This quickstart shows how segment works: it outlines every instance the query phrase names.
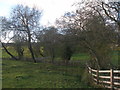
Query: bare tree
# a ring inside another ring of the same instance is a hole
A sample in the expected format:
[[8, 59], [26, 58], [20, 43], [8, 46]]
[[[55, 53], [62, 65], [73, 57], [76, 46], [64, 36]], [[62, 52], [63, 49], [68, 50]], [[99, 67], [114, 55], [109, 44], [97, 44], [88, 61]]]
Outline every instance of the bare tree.
[[[76, 24], [81, 31], [82, 29], [82, 34], [79, 35], [84, 36], [80, 38], [82, 39], [84, 44], [93, 55], [93, 56], [95, 55], [98, 66], [105, 67], [106, 67], [107, 63], [105, 66], [104, 64], [108, 62], [104, 62], [103, 65], [101, 62], [106, 60], [106, 61], [111, 59], [106, 59], [111, 57], [110, 56], [109, 54], [112, 46], [115, 46], [117, 41], [117, 34], [116, 29], [111, 18], [114, 18], [112, 19], [117, 20], [117, 15], [118, 13], [112, 7], [116, 8], [114, 7], [117, 7], [111, 3], [109, 3], [111, 6], [111, 8], [109, 7], [105, 7], [103, 8], [103, 2], [105, 6], [105, 3], [105, 2], [93, 0], [91, 1], [87, 1], [85, 0], [85, 2], [79, 3], [78, 4], [80, 7], [76, 11], [77, 15], [76, 15], [77, 17], [75, 21]], [[106, 13], [107, 10], [107, 12], [110, 17], [107, 16]], [[106, 10], [105, 12], [105, 10], [104, 11], [105, 8]], [[98, 48], [99, 47], [101, 48]]]
[[41, 38], [38, 38], [43, 45], [45, 51], [49, 54], [51, 58], [51, 62], [54, 63], [54, 59], [56, 54], [55, 52], [57, 44], [59, 41], [59, 36], [58, 31], [55, 27], [51, 26], [52, 27], [48, 27], [43, 30], [41, 35], [38, 36]]
[[120, 2], [114, 1], [108, 2], [110, 1], [106, 2], [103, 2], [103, 0], [97, 0], [99, 1], [93, 0], [91, 1], [85, 1], [86, 3], [85, 8], [88, 7], [89, 9], [90, 10], [91, 10], [99, 15], [105, 23], [106, 24], [114, 27], [114, 30], [119, 34], [117, 35], [118, 39], [117, 40], [119, 41], [115, 42], [119, 45], [117, 46], [120, 46]]
[[18, 55], [18, 59], [20, 60], [23, 59], [24, 53], [24, 47], [22, 46], [25, 46], [26, 40], [24, 34], [25, 33], [20, 32], [16, 32], [18, 31], [14, 32], [14, 38], [12, 39], [14, 43], [14, 48], [16, 51]]
[[[119, 31], [120, 29], [120, 20], [119, 19], [120, 17], [118, 16], [120, 12], [120, 2], [108, 2], [110, 3], [101, 2], [101, 6], [103, 11], [104, 11], [105, 15], [113, 21], [117, 23], [119, 27]], [[119, 17], [119, 18], [118, 19], [118, 17]]]
[[[101, 2], [101, 6], [103, 11], [104, 11], [105, 14], [112, 22], [114, 22], [115, 24], [117, 24], [115, 29], [117, 31], [118, 34], [117, 34], [117, 43], [116, 44], [118, 45], [118, 47], [120, 47], [120, 2], [109, 2], [109, 3]], [[119, 53], [119, 52], [118, 52]], [[119, 54], [118, 55], [119, 55]], [[120, 65], [120, 64], [119, 64]]]
[[74, 48], [76, 45], [74, 44], [76, 44], [74, 40], [75, 39], [71, 39], [75, 36], [71, 35], [63, 35], [62, 38], [61, 43], [62, 45], [61, 50], [62, 48], [61, 53], [61, 55], [64, 63], [67, 65], [71, 59], [72, 55], [73, 57], [74, 52]]
[[[105, 68], [106, 66], [110, 66], [106, 63], [108, 62], [110, 64], [109, 60], [110, 56], [109, 54], [111, 49], [111, 44], [114, 42], [116, 42], [115, 37], [116, 37], [115, 32], [115, 31], [112, 26], [111, 26], [106, 23], [106, 19], [103, 19], [99, 13], [91, 8], [87, 6], [83, 6], [83, 7], [78, 9], [75, 14], [70, 17], [67, 16], [67, 20], [66, 21], [66, 17], [61, 20], [63, 21], [59, 24], [64, 25], [61, 27], [65, 29], [63, 30], [70, 35], [74, 35], [72, 36], [75, 37], [76, 42], [80, 42], [78, 43], [83, 46], [86, 50], [87, 49], [90, 54], [93, 58], [92, 62], [94, 62], [94, 67], [99, 68]], [[105, 61], [104, 62], [104, 63], [101, 62]]]
[[75, 16], [76, 18], [76, 13], [74, 12], [68, 12], [63, 15], [65, 16], [63, 16], [58, 20], [56, 22], [56, 26], [57, 24], [58, 28], [60, 28], [62, 36], [61, 37], [61, 45], [62, 43], [61, 47], [62, 45], [61, 50], [62, 48], [61, 55], [63, 60], [65, 64], [68, 64], [71, 59], [72, 56], [75, 52], [75, 48], [76, 48], [78, 44], [77, 41], [78, 43], [77, 39], [77, 35], [79, 31], [78, 29], [77, 31], [77, 25], [76, 24], [78, 23], [75, 23], [76, 19]]
[[11, 24], [8, 26], [6, 26], [6, 28], [14, 31], [14, 32], [18, 31], [16, 32], [23, 32], [27, 34], [27, 36], [28, 48], [31, 54], [32, 58], [34, 61], [35, 62], [36, 62], [32, 46], [32, 39], [34, 39], [32, 35], [33, 35], [33, 33], [37, 30], [39, 30], [39, 23], [41, 22], [39, 22], [41, 15], [42, 11], [37, 10], [39, 9], [34, 8], [30, 8], [26, 6], [21, 5], [17, 5], [13, 10], [11, 14], [11, 16], [9, 20], [11, 21], [9, 23]]
[[[2, 46], [8, 55], [10, 55], [11, 58], [17, 60], [19, 59], [11, 53], [7, 48], [6, 44], [10, 43], [8, 42], [11, 41], [13, 39], [13, 35], [12, 37], [9, 37], [9, 35], [11, 32], [12, 31], [7, 28], [10, 27], [10, 24], [8, 20], [6, 19], [8, 18], [2, 17], [0, 19], [1, 22], [0, 23], [1, 28], [0, 29], [1, 37], [0, 38], [0, 42]], [[10, 40], [6, 40], [7, 39], [8, 39]], [[6, 42], [5, 43], [5, 41], [6, 41]]]

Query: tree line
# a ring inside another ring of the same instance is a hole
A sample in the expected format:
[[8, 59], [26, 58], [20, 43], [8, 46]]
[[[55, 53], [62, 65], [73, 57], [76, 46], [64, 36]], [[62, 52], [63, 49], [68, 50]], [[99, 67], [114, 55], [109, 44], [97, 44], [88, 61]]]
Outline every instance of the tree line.
[[[28, 49], [32, 59], [35, 64], [37, 62], [36, 58], [41, 57], [50, 57], [52, 63], [54, 63], [55, 59], [55, 57], [61, 57], [64, 63], [68, 64], [71, 59], [71, 58], [75, 53], [84, 52], [89, 54], [91, 58], [88, 63], [91, 67], [97, 68], [101, 68], [112, 67], [112, 63], [110, 61], [112, 57], [111, 53], [114, 49], [119, 47], [120, 45], [120, 33], [119, 35], [120, 27], [120, 22], [118, 16], [120, 12], [119, 8], [120, 4], [119, 2], [113, 2], [107, 3], [100, 1], [89, 1], [83, 0], [83, 1], [76, 4], [77, 10], [75, 11], [65, 13], [64, 15], [57, 19], [56, 20], [55, 26], [44, 27], [40, 26], [40, 19], [42, 14], [42, 10], [38, 10], [37, 8], [29, 8], [28, 6], [18, 5], [12, 10], [10, 18], [2, 17], [1, 18], [1, 27], [2, 39], [6, 40], [5, 39], [9, 36], [8, 44], [10, 40], [11, 41], [12, 41], [14, 47], [18, 55], [17, 57], [12, 54], [7, 48], [5, 43], [1, 40], [0, 41], [1, 42], [4, 49], [12, 58], [16, 60], [20, 60], [24, 58], [24, 50], [23, 46], [27, 46]], [[13, 35], [10, 38], [11, 31]]]

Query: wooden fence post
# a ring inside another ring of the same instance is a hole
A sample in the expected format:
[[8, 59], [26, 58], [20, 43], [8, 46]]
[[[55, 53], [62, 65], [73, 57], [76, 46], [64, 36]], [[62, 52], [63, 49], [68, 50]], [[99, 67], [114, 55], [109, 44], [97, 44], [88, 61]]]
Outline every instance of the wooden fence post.
[[111, 86], [111, 90], [113, 90], [113, 83], [114, 85], [113, 76], [114, 78], [113, 73], [113, 69], [110, 69], [110, 78]]
[[97, 77], [97, 84], [99, 84], [99, 72], [98, 68], [96, 73]]
[[90, 68], [90, 71], [92, 77], [92, 68]]

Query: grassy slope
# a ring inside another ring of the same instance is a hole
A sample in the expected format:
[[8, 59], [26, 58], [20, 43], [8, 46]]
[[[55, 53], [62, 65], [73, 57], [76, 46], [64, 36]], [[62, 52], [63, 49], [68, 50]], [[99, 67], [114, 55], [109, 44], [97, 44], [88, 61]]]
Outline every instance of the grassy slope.
[[[17, 56], [17, 54], [16, 50], [12, 47], [10, 47], [8, 46], [7, 48], [9, 52], [13, 54], [15, 56]], [[10, 58], [10, 57], [2, 47], [0, 50], [0, 52], [2, 48], [2, 58]], [[24, 49], [24, 53], [25, 57], [30, 57], [30, 55], [29, 51], [25, 46]], [[0, 57], [1, 57], [1, 56], [0, 55]]]
[[[77, 53], [79, 54], [74, 54], [71, 59], [72, 60], [89, 60], [90, 56], [87, 55], [89, 54], [83, 53]], [[10, 58], [10, 57], [4, 50], [3, 48], [2, 53], [2, 58]], [[25, 57], [31, 57], [29, 53], [29, 50], [25, 49], [24, 53]], [[13, 52], [11, 53], [15, 56], [17, 56], [17, 54], [13, 48], [11, 48], [7, 49], [11, 52]], [[61, 58], [56, 57], [55, 59], [57, 60], [61, 60]], [[0, 50], [1, 50], [1, 49], [0, 48]], [[0, 55], [0, 57], [1, 57], [1, 56]]]
[[119, 59], [120, 61], [120, 54], [119, 53], [120, 51], [115, 51], [114, 50], [113, 55], [111, 63], [115, 66], [116, 66], [120, 65], [117, 63], [120, 62]]
[[89, 60], [90, 58], [90, 56], [86, 53], [77, 53], [79, 54], [74, 54], [71, 59], [72, 60]]
[[51, 64], [37, 63], [36, 64], [31, 62], [17, 61], [8, 60], [4, 60], [3, 63], [3, 88], [84, 88], [89, 86], [87, 86], [82, 84], [81, 81], [81, 77], [84, 71], [84, 70], [79, 67], [73, 67], [67, 66], [69, 67], [63, 66], [56, 66]]

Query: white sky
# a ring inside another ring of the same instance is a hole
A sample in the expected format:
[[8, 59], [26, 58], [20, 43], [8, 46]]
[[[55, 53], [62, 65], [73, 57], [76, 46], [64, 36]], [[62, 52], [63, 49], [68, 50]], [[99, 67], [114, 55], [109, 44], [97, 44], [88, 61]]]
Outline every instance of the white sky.
[[48, 22], [52, 24], [54, 23], [55, 19], [61, 17], [59, 16], [64, 15], [64, 13], [68, 11], [72, 11], [75, 10], [75, 6], [71, 6], [75, 3], [73, 2], [79, 2], [82, 0], [0, 0], [0, 16], [5, 16], [9, 17], [11, 10], [14, 6], [14, 5], [19, 4], [27, 5], [31, 7], [33, 6], [37, 6], [36, 7], [43, 10], [43, 17], [41, 19], [41, 24], [44, 25], [48, 24]]

